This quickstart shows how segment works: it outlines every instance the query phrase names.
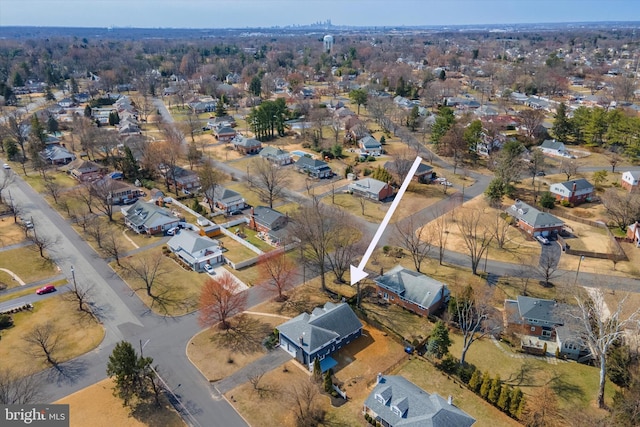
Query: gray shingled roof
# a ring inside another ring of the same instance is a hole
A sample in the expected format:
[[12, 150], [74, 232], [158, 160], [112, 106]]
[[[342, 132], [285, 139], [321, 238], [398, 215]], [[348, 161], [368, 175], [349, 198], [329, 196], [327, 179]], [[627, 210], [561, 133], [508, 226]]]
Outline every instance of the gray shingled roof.
[[138, 227], [143, 226], [149, 229], [179, 221], [168, 210], [154, 204], [139, 200], [127, 209], [126, 218], [128, 221]]
[[[393, 427], [471, 427], [476, 420], [455, 406], [436, 394], [430, 394], [401, 376], [383, 376], [366, 399], [364, 404]], [[385, 403], [377, 399], [375, 395], [380, 395]], [[395, 408], [400, 414], [396, 413]]]
[[552, 149], [559, 150], [564, 150], [565, 147], [563, 143], [554, 139], [552, 140], [545, 140], [540, 146], [540, 148]]
[[260, 157], [273, 158], [279, 158], [289, 156], [289, 152], [286, 151], [276, 147], [268, 146], [262, 149], [259, 153]]
[[552, 323], [561, 324], [563, 323], [557, 314], [558, 308], [556, 301], [552, 300], [542, 299], [523, 296], [518, 296], [517, 299], [519, 313], [522, 318], [531, 319]]
[[377, 196], [385, 187], [387, 184], [381, 181], [371, 178], [364, 178], [364, 179], [353, 182], [349, 184], [349, 189], [368, 193], [373, 194]]
[[567, 190], [571, 191], [573, 190], [573, 186], [575, 183], [576, 187], [576, 191], [579, 191], [587, 189], [593, 189], [593, 185], [583, 178], [559, 183], [556, 185], [561, 185], [565, 187]]
[[304, 167], [312, 169], [316, 169], [320, 170], [326, 168], [330, 168], [326, 162], [315, 159], [310, 158], [306, 156], [301, 156], [296, 162], [296, 166], [300, 167]]
[[256, 206], [253, 211], [253, 214], [255, 221], [271, 229], [273, 228], [273, 224], [279, 219], [285, 216], [281, 213], [271, 208], [264, 206]]
[[218, 246], [218, 242], [206, 236], [201, 236], [193, 231], [182, 230], [168, 241], [167, 245], [175, 251], [181, 248], [190, 254], [192, 254], [202, 250], [216, 246]]
[[348, 304], [344, 303], [335, 304], [328, 301], [322, 308], [316, 308], [311, 314], [303, 313], [296, 317], [278, 326], [279, 332], [287, 337], [293, 342], [298, 343], [299, 337], [304, 337], [304, 341], [305, 351], [310, 354], [321, 348], [334, 339], [347, 336], [362, 328], [362, 324]]
[[380, 286], [386, 288], [423, 307], [429, 308], [443, 297], [446, 299], [450, 293], [445, 284], [423, 274], [409, 270], [399, 265], [373, 280]]
[[244, 200], [241, 194], [235, 191], [226, 188], [221, 186], [216, 186], [214, 190], [214, 197], [213, 197], [215, 201], [220, 202], [227, 205], [232, 204], [238, 203]]
[[560, 219], [546, 212], [542, 212], [535, 208], [521, 201], [518, 201], [508, 209], [507, 213], [519, 219], [536, 228], [556, 226], [560, 226], [564, 224]]

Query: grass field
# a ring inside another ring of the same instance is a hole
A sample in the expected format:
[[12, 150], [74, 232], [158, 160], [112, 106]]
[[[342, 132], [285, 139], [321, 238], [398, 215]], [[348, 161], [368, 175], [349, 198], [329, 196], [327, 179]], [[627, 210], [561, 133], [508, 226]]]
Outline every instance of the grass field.
[[142, 427], [147, 426], [156, 427], [181, 427], [186, 425], [165, 398], [161, 400], [162, 405], [159, 409], [151, 405], [141, 405], [132, 413], [128, 408], [123, 406], [121, 401], [113, 395], [113, 383], [111, 379], [106, 379], [63, 398], [53, 403], [70, 405], [70, 427], [77, 427], [91, 426], [96, 427]]
[[22, 247], [6, 251], [0, 252], [0, 268], [5, 268], [12, 271], [26, 283], [42, 280], [57, 274], [56, 266], [52, 261], [40, 257], [37, 248], [33, 245]]
[[57, 344], [52, 355], [58, 362], [64, 362], [87, 352], [96, 347], [101, 341], [104, 335], [104, 328], [84, 314], [77, 310], [77, 305], [72, 301], [67, 300], [64, 296], [59, 295], [35, 303], [33, 311], [23, 311], [13, 315], [14, 326], [2, 332], [2, 338], [0, 342], [0, 358], [4, 367], [11, 369], [22, 368], [28, 362], [30, 368], [37, 371], [49, 367], [45, 358], [41, 356], [35, 357], [31, 355], [31, 349], [24, 340], [24, 337], [29, 335], [34, 327], [50, 322], [53, 328], [53, 336], [57, 337]]
[[16, 223], [15, 223], [12, 216], [3, 216], [0, 221], [0, 248], [18, 243], [25, 239], [23, 229]]

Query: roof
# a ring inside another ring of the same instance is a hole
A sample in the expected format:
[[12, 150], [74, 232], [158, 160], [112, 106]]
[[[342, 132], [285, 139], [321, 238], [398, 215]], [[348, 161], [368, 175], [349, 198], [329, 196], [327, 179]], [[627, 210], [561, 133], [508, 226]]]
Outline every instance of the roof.
[[586, 190], [593, 189], [593, 185], [583, 178], [582, 178], [574, 180], [568, 181], [567, 181], [560, 183], [553, 184], [553, 185], [557, 185], [564, 186], [568, 191], [572, 191], [573, 190], [573, 186], [575, 183], [576, 187], [576, 191]]
[[[433, 167], [420, 163], [414, 175], [416, 176], [420, 176], [425, 174], [430, 173], [433, 171]], [[397, 172], [395, 161], [388, 161], [383, 165], [384, 169], [389, 170], [393, 172]], [[407, 163], [411, 164], [411, 160]], [[409, 168], [407, 168], [408, 172]]]
[[228, 126], [223, 126], [221, 127], [213, 130], [216, 135], [235, 135], [236, 133], [236, 131], [232, 128]]
[[348, 304], [344, 303], [335, 304], [331, 302], [328, 302], [322, 307], [315, 308], [311, 314], [303, 313], [296, 317], [278, 326], [279, 332], [287, 337], [293, 342], [298, 343], [298, 339], [303, 336], [305, 351], [310, 354], [320, 349], [333, 340], [341, 337], [345, 337], [353, 333], [362, 328], [362, 324]]
[[375, 281], [378, 285], [393, 291], [404, 298], [423, 307], [428, 308], [439, 301], [443, 298], [447, 298], [450, 293], [445, 284], [423, 274], [409, 270], [399, 265], [382, 275], [377, 277]]
[[69, 152], [66, 148], [59, 146], [52, 146], [44, 150], [44, 154], [45, 158], [51, 161], [71, 159], [75, 159], [75, 155]]
[[565, 149], [564, 143], [557, 141], [554, 139], [552, 140], [545, 140], [540, 146], [540, 148], [542, 148], [554, 150], [560, 150], [564, 151]]
[[560, 226], [564, 224], [564, 222], [552, 215], [546, 212], [542, 212], [535, 208], [521, 201], [516, 201], [516, 203], [507, 210], [507, 213], [528, 224], [535, 228], [556, 226]]
[[253, 147], [257, 147], [261, 146], [261, 142], [255, 139], [251, 138], [246, 138], [242, 137], [244, 138], [238, 138], [240, 139], [234, 141], [234, 145], [247, 148]]
[[517, 299], [518, 309], [519, 313], [522, 318], [531, 319], [552, 323], [562, 324], [563, 323], [557, 314], [558, 306], [557, 301], [523, 296], [518, 296]]
[[131, 223], [138, 227], [143, 226], [148, 229], [154, 228], [160, 226], [170, 223], [177, 222], [178, 218], [174, 217], [167, 209], [158, 206], [154, 204], [139, 200], [135, 203], [126, 209], [125, 218]]
[[281, 218], [286, 217], [285, 215], [271, 208], [264, 206], [256, 206], [253, 210], [253, 216], [256, 222], [266, 226], [270, 229], [272, 229], [276, 222]]
[[381, 143], [376, 140], [373, 136], [369, 135], [368, 135], [366, 136], [365, 136], [359, 141], [365, 149], [368, 148], [379, 148], [381, 147]]
[[225, 204], [232, 204], [235, 202], [243, 201], [244, 200], [241, 194], [235, 191], [226, 188], [222, 186], [216, 186], [214, 190], [214, 200], [221, 202]]
[[326, 162], [319, 160], [310, 158], [306, 156], [301, 156], [296, 162], [296, 166], [301, 167], [313, 169], [319, 169], [330, 168]]
[[364, 179], [353, 182], [349, 184], [349, 189], [354, 190], [360, 191], [372, 194], [378, 195], [388, 184], [384, 182], [377, 180], [373, 178], [364, 178]]
[[262, 149], [258, 154], [262, 157], [273, 158], [290, 157], [290, 153], [277, 147], [267, 146]]
[[214, 247], [218, 249], [219, 245], [217, 241], [206, 236], [201, 236], [194, 232], [186, 230], [182, 230], [171, 238], [167, 243], [167, 244], [172, 250], [177, 251], [181, 249], [190, 255], [206, 249]]
[[[468, 427], [473, 425], [476, 420], [437, 394], [430, 394], [401, 376], [382, 376], [366, 400], [364, 404], [389, 424], [398, 427]], [[384, 403], [379, 400], [376, 395], [380, 396]], [[398, 409], [399, 414], [393, 410]]]
[[635, 182], [635, 180], [640, 180], [640, 171], [627, 171], [622, 175], [627, 174], [629, 174], [632, 178]]

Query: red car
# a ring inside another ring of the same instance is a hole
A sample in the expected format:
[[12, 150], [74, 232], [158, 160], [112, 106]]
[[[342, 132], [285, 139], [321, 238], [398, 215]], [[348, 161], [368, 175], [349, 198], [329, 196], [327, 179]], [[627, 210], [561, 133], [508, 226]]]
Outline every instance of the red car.
[[49, 293], [53, 292], [57, 291], [56, 290], [55, 286], [51, 285], [47, 285], [43, 287], [36, 290], [36, 294], [40, 295]]

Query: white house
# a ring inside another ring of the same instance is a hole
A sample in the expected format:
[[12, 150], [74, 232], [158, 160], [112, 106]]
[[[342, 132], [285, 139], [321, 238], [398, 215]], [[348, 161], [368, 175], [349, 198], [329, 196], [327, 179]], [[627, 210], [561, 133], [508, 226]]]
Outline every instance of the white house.
[[186, 230], [182, 230], [166, 243], [170, 250], [186, 263], [195, 271], [202, 271], [206, 264], [214, 265], [222, 262], [223, 258], [222, 251], [217, 240], [212, 239], [206, 236], [201, 236], [194, 232]]
[[566, 157], [571, 157], [570, 153], [567, 150], [563, 142], [557, 141], [555, 139], [551, 140], [545, 140], [538, 148], [545, 154], [553, 156]]

